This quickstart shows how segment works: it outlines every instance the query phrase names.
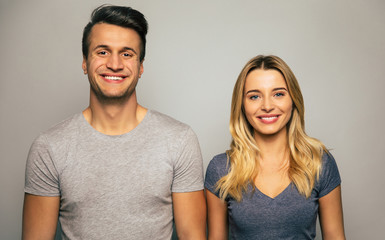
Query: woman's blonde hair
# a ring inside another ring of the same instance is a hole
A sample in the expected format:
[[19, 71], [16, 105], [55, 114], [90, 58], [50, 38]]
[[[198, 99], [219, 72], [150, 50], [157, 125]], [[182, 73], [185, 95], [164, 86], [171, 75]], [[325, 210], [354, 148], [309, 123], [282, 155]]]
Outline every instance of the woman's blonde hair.
[[288, 147], [290, 151], [290, 162], [288, 172], [289, 178], [295, 185], [300, 193], [306, 197], [310, 196], [316, 180], [318, 180], [322, 164], [322, 154], [327, 151], [324, 145], [318, 140], [307, 136], [304, 129], [304, 104], [302, 94], [298, 83], [295, 76], [289, 67], [283, 60], [276, 56], [266, 56], [260, 55], [251, 59], [244, 67], [239, 75], [233, 91], [231, 107], [230, 128], [230, 132], [232, 136], [232, 141], [230, 145], [230, 150], [226, 151], [228, 158], [229, 172], [217, 182], [217, 188], [222, 200], [229, 196], [238, 201], [242, 201], [242, 194], [247, 192], [249, 183], [255, 191], [254, 181], [258, 173], [260, 151], [254, 138], [254, 130], [246, 118], [243, 105], [245, 80], [248, 74], [255, 69], [276, 70], [282, 74], [287, 84], [288, 90], [293, 102], [293, 107], [291, 119], [287, 124]]

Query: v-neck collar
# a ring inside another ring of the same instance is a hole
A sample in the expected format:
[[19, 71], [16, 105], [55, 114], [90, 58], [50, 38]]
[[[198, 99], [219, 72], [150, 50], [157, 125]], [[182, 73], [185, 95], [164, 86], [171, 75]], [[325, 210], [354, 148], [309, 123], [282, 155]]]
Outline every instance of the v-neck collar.
[[292, 182], [290, 182], [287, 187], [283, 190], [277, 195], [275, 197], [271, 197], [265, 194], [261, 191], [259, 190], [257, 186], [255, 186], [255, 191], [259, 197], [263, 198], [264, 199], [270, 200], [271, 201], [278, 200], [284, 197], [286, 192], [288, 191], [292, 184]]

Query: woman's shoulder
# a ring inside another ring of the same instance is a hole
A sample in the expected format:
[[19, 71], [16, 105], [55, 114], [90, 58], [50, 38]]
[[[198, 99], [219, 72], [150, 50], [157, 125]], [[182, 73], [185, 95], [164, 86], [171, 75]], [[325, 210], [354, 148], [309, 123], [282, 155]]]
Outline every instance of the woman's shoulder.
[[329, 152], [331, 151], [324, 151], [323, 155], [322, 156], [322, 169], [327, 169], [332, 167], [333, 168], [337, 168], [336, 160], [335, 160], [333, 155]]
[[218, 196], [219, 196], [217, 191], [216, 189], [216, 185], [219, 179], [220, 179], [227, 174], [228, 170], [228, 166], [227, 155], [226, 153], [222, 153], [213, 157], [211, 161], [210, 161], [206, 171], [205, 182], [205, 187]]
[[227, 162], [227, 153], [225, 152], [223, 153], [222, 153], [215, 155], [211, 161], [215, 162], [219, 162], [224, 163], [222, 162]]
[[341, 184], [341, 179], [337, 165], [337, 164], [332, 154], [329, 151], [324, 153], [322, 157], [322, 167], [321, 172], [316, 188], [319, 193], [319, 197], [325, 196], [326, 195], [336, 187]]
[[212, 174], [223, 175], [227, 173], [228, 171], [228, 165], [229, 163], [228, 158], [226, 153], [222, 153], [213, 157], [211, 161], [209, 163], [207, 168], [206, 173]]
[[226, 166], [228, 163], [228, 157], [226, 153], [220, 153], [222, 154], [215, 155], [212, 159], [209, 164], [209, 168], [211, 164], [211, 167], [220, 168], [226, 167]]

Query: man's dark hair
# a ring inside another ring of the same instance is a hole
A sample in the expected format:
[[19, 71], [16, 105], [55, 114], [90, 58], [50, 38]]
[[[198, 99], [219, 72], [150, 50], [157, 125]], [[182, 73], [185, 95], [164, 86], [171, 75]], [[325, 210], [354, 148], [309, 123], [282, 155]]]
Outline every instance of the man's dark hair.
[[121, 27], [128, 28], [132, 29], [137, 32], [141, 39], [140, 52], [140, 61], [142, 62], [145, 56], [146, 40], [146, 36], [148, 28], [147, 22], [143, 14], [133, 8], [121, 6], [101, 5], [92, 12], [91, 16], [91, 20], [85, 27], [83, 33], [82, 44], [82, 48], [83, 56], [87, 59], [89, 50], [90, 40], [89, 38], [92, 27], [96, 24], [101, 23], [106, 23], [116, 25]]

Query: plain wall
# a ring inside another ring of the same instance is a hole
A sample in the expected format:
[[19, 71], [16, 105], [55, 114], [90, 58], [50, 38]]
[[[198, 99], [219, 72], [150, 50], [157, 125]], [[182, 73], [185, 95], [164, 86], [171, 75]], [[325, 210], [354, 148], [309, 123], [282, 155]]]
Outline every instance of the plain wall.
[[[149, 23], [148, 45], [143, 75], [137, 89], [140, 103], [146, 107], [160, 111], [188, 124], [195, 130], [200, 141], [205, 168], [213, 156], [228, 149], [230, 138], [228, 127], [232, 88], [243, 65], [252, 57], [259, 54], [275, 54], [284, 59], [296, 74], [304, 95], [306, 110], [306, 129], [308, 134], [321, 140], [331, 149], [339, 167], [342, 178], [343, 201], [346, 235], [348, 239], [382, 239], [385, 224], [384, 205], [385, 196], [383, 170], [385, 166], [385, 114], [383, 92], [385, 88], [385, 2], [380, 0], [359, 1], [355, 0], [325, 1], [307, 0], [288, 0], [178, 1], [110, 1], [110, 3], [131, 6], [143, 12]], [[82, 71], [81, 36], [92, 10], [104, 2], [99, 0], [67, 1], [37, 0], [32, 1], [10, 0], [0, 0], [0, 72], [2, 76], [0, 82], [0, 239], [20, 239], [21, 231], [24, 176], [26, 156], [33, 139], [41, 132], [70, 115], [81, 111], [88, 106], [89, 87], [87, 78]]]

